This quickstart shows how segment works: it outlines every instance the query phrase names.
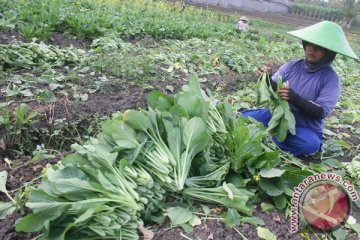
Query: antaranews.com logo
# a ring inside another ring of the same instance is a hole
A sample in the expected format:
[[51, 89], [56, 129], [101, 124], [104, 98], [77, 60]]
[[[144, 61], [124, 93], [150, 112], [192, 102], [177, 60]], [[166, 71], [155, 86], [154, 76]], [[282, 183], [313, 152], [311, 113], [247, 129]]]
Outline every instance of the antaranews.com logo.
[[301, 182], [294, 190], [292, 197], [291, 202], [290, 229], [292, 233], [296, 233], [299, 229], [300, 222], [299, 217], [309, 225], [316, 229], [324, 231], [328, 231], [345, 224], [351, 210], [352, 201], [357, 201], [359, 196], [355, 189], [347, 179], [343, 181], [342, 177], [334, 173], [319, 173], [308, 177]]

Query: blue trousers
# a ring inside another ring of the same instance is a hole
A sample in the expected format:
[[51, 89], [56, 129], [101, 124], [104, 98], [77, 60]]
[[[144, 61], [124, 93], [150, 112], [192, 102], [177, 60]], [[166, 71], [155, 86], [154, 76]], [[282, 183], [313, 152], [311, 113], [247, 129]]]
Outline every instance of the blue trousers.
[[[296, 135], [288, 134], [284, 142], [280, 142], [274, 137], [272, 138], [275, 143], [279, 148], [283, 150], [291, 153], [295, 156], [305, 156], [314, 154], [320, 150], [322, 145], [322, 133], [317, 132], [310, 128], [300, 127], [296, 127]], [[253, 110], [245, 110], [240, 112], [240, 114], [249, 117], [251, 117], [262, 123], [267, 127], [271, 117], [270, 111], [267, 109], [255, 109]]]

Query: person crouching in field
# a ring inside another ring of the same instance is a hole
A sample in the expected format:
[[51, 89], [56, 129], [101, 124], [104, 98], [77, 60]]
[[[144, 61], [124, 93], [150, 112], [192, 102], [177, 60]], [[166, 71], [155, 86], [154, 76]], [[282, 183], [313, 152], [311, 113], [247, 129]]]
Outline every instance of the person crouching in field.
[[[290, 61], [281, 66], [277, 72], [271, 77], [272, 81], [273, 89], [276, 90], [276, 81], [280, 75], [284, 82], [288, 82], [288, 86], [283, 86], [278, 92], [281, 99], [288, 101], [296, 122], [296, 135], [288, 134], [284, 142], [280, 142], [273, 136], [273, 140], [280, 149], [291, 153], [296, 156], [305, 156], [312, 155], [321, 150], [322, 142], [322, 137], [325, 119], [331, 112], [339, 99], [341, 91], [341, 84], [338, 76], [331, 65], [337, 53], [356, 59], [358, 58], [349, 45], [342, 29], [338, 24], [328, 21], [321, 22], [299, 30], [289, 32], [287, 33], [302, 40], [302, 45], [305, 55], [305, 59]], [[253, 118], [267, 126], [272, 116], [267, 108], [241, 111], [240, 114]], [[257, 69], [257, 74], [270, 73], [271, 69], [267, 65]]]
[[240, 17], [238, 22], [236, 26], [238, 30], [242, 31], [246, 31], [245, 32], [249, 30], [249, 21], [247, 17], [245, 16], [241, 16], [243, 17]]

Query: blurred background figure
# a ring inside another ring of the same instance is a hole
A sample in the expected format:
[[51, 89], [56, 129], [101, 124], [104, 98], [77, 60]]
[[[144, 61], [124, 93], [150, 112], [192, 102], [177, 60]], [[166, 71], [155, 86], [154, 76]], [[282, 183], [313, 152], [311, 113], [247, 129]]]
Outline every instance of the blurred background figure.
[[239, 30], [244, 31], [248, 31], [249, 29], [249, 24], [248, 26], [249, 21], [247, 17], [245, 16], [241, 16], [243, 17], [240, 17], [238, 22], [237, 25], [236, 25]]

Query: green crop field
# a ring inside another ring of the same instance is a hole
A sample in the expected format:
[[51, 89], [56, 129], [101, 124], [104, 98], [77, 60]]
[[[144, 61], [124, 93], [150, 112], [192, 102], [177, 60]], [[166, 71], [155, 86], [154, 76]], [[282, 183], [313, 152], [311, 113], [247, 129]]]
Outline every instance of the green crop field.
[[[235, 26], [239, 16], [156, 0], [99, 0], [0, 0], [0, 218], [0, 239], [236, 239], [358, 239], [360, 235], [360, 200], [353, 200], [350, 221], [336, 230], [320, 233], [307, 226], [301, 215], [299, 233], [289, 233], [293, 190], [307, 177], [323, 172], [334, 173], [352, 184], [354, 192], [360, 193], [360, 97], [358, 89], [360, 85], [360, 66], [358, 61], [338, 55], [332, 64], [342, 82], [341, 98], [335, 109], [327, 119], [323, 137], [322, 151], [313, 157], [297, 158], [280, 150], [272, 141], [269, 132], [261, 123], [235, 115], [239, 110], [256, 108], [257, 68], [266, 64], [275, 71], [286, 61], [304, 58], [301, 42], [285, 33], [295, 26], [258, 19], [251, 20], [249, 32], [240, 32]], [[350, 34], [348, 39], [356, 54], [360, 55], [359, 39]]]

